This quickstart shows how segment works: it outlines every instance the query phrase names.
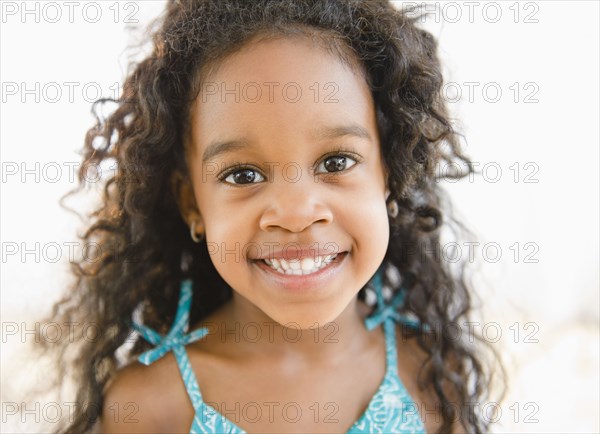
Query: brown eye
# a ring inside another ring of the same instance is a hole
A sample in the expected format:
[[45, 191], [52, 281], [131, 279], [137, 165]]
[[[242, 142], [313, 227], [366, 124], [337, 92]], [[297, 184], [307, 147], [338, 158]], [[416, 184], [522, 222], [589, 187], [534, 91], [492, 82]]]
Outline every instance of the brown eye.
[[318, 166], [317, 171], [322, 166], [324, 167], [327, 173], [338, 172], [345, 170], [353, 166], [356, 162], [354, 159], [344, 155], [336, 155], [334, 156], [328, 157]]
[[256, 170], [248, 168], [244, 168], [230, 173], [223, 178], [223, 181], [231, 184], [238, 185], [242, 185], [251, 184], [265, 180]]

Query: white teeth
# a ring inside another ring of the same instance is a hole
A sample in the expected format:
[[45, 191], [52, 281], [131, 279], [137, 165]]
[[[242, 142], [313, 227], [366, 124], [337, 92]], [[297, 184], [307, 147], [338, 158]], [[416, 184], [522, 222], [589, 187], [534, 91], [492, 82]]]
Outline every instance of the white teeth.
[[333, 261], [337, 255], [333, 255], [319, 256], [315, 258], [307, 257], [301, 260], [295, 259], [296, 260], [274, 259], [264, 259], [264, 262], [272, 268], [283, 274], [290, 275], [305, 275], [313, 273], [323, 268]]
[[301, 270], [301, 267], [300, 260], [295, 259], [297, 260], [289, 260], [287, 261], [289, 265], [292, 270]]
[[309, 257], [305, 257], [307, 258], [303, 258], [300, 262], [301, 268], [304, 271], [309, 271], [314, 268], [318, 268], [320, 261], [318, 260], [316, 261]]

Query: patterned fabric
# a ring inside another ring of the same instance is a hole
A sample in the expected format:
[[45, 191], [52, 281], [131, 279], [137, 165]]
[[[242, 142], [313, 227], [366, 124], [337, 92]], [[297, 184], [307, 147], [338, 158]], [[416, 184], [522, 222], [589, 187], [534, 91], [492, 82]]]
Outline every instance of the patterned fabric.
[[[405, 292], [404, 288], [400, 288], [398, 292], [390, 302], [386, 303], [383, 296], [383, 281], [382, 276], [383, 272], [381, 267], [372, 279], [372, 283], [375, 288], [377, 299], [377, 310], [365, 320], [365, 325], [368, 330], [373, 330], [387, 319], [390, 318], [410, 328], [420, 329], [421, 325], [419, 321], [408, 317], [399, 313], [398, 308], [404, 304]], [[430, 328], [425, 324], [422, 328], [426, 331]]]
[[[382, 267], [371, 280], [377, 296], [377, 307], [374, 313], [365, 320], [365, 325], [369, 331], [383, 323], [386, 345], [386, 372], [383, 380], [364, 413], [348, 430], [348, 434], [369, 433], [426, 433], [417, 406], [411, 398], [398, 376], [395, 321], [411, 327], [420, 327], [419, 322], [398, 314], [397, 309], [404, 302], [404, 290], [400, 290], [390, 303], [385, 302], [382, 291]], [[134, 323], [133, 327], [145, 339], [157, 347], [140, 355], [138, 360], [145, 365], [149, 365], [169, 352], [173, 351], [187, 391], [195, 411], [194, 419], [189, 433], [214, 433], [245, 434], [247, 433], [211, 406], [203, 402], [202, 395], [185, 349], [185, 345], [203, 338], [208, 332], [208, 328], [200, 328], [188, 334], [189, 320], [189, 311], [191, 306], [192, 284], [191, 280], [184, 280], [181, 286], [180, 298], [174, 324], [165, 337], [150, 328]]]

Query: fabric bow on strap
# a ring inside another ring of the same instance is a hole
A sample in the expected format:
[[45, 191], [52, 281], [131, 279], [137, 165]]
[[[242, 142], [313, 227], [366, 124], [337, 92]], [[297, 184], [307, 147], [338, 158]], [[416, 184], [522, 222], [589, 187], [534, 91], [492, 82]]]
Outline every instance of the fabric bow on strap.
[[401, 324], [411, 328], [428, 330], [427, 325], [422, 326], [419, 321], [410, 318], [398, 312], [398, 308], [404, 304], [406, 291], [402, 286], [398, 292], [389, 303], [385, 302], [382, 289], [383, 285], [382, 272], [381, 267], [373, 277], [373, 284], [377, 298], [377, 307], [374, 313], [369, 316], [365, 321], [365, 326], [369, 331], [377, 327], [387, 319], [390, 318]]
[[197, 329], [186, 335], [189, 325], [189, 315], [192, 297], [192, 281], [188, 279], [183, 281], [181, 285], [179, 302], [174, 323], [167, 335], [161, 335], [151, 328], [133, 322], [133, 329], [140, 333], [143, 338], [157, 347], [140, 354], [138, 360], [145, 365], [149, 365], [162, 357], [170, 351], [178, 347], [182, 347], [190, 343], [201, 339], [208, 334], [209, 330], [205, 327]]

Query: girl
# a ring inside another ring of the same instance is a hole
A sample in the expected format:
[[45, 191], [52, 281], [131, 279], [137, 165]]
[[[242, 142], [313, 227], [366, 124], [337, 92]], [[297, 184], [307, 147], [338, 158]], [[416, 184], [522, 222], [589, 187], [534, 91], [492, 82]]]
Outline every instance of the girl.
[[[77, 347], [74, 379], [77, 385], [75, 416], [64, 432], [267, 432], [483, 432], [488, 428], [476, 404], [486, 398], [489, 381], [474, 347], [444, 332], [449, 324], [462, 324], [472, 305], [461, 271], [453, 273], [437, 253], [442, 225], [447, 220], [435, 171], [441, 163], [462, 163], [471, 172], [470, 161], [462, 154], [440, 93], [442, 78], [433, 37], [413, 24], [416, 20], [383, 0], [171, 0], [153, 35], [153, 52], [128, 75], [116, 111], [89, 131], [80, 181], [89, 165], [114, 162], [117, 170], [104, 189], [103, 201], [83, 239], [101, 246], [102, 260], [74, 264], [78, 279], [70, 295], [54, 307], [60, 323], [96, 324], [101, 336]], [[127, 338], [135, 331], [134, 345]]]

